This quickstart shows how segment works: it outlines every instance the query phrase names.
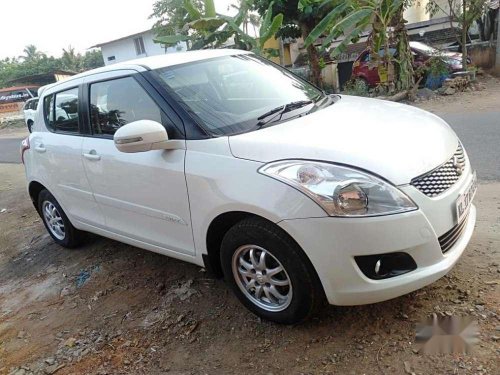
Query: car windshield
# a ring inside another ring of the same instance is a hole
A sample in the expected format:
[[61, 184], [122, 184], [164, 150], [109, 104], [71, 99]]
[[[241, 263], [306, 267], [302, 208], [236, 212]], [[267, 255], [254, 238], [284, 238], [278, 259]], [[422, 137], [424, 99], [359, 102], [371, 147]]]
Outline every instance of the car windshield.
[[[176, 98], [186, 109], [210, 134], [219, 136], [243, 133], [261, 127], [263, 117], [270, 117], [272, 125], [291, 117], [308, 113], [324, 95], [320, 90], [282, 68], [254, 55], [248, 54], [238, 54], [236, 55], [220, 57], [163, 68], [157, 70], [162, 81]], [[278, 121], [272, 120], [275, 115]]]

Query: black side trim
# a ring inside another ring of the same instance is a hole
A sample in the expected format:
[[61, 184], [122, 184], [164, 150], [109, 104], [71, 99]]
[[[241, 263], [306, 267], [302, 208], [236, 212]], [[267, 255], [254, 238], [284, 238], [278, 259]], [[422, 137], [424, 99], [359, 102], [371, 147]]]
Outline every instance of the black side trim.
[[187, 140], [196, 140], [213, 138], [198, 125], [182, 106], [179, 102], [175, 100], [167, 88], [161, 83], [161, 79], [156, 71], [141, 72], [141, 75], [156, 91], [180, 118], [184, 125], [185, 134]]
[[461, 222], [445, 233], [438, 238], [439, 243], [443, 254], [444, 254], [450, 250], [460, 238], [465, 228], [468, 221], [468, 213]]

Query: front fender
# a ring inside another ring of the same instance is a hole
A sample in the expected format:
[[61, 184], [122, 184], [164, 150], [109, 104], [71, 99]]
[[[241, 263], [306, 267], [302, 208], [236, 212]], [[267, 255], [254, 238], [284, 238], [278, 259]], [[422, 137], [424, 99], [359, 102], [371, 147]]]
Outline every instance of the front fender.
[[314, 201], [302, 193], [288, 185], [257, 172], [263, 164], [258, 162], [234, 158], [233, 156], [217, 155], [188, 151], [186, 158], [186, 178], [189, 196], [194, 239], [197, 254], [202, 253], [207, 253], [206, 244], [207, 231], [212, 221], [220, 215], [229, 212], [245, 212], [260, 216], [268, 220], [276, 223], [286, 219], [292, 219], [328, 216]]

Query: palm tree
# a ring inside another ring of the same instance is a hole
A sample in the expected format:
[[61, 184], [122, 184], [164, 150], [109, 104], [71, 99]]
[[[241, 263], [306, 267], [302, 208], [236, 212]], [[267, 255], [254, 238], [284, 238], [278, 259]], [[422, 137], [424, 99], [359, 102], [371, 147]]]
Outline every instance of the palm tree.
[[23, 50], [24, 55], [19, 56], [19, 58], [25, 61], [28, 61], [37, 60], [41, 58], [46, 55], [43, 52], [39, 51], [35, 45], [30, 44], [26, 46]]

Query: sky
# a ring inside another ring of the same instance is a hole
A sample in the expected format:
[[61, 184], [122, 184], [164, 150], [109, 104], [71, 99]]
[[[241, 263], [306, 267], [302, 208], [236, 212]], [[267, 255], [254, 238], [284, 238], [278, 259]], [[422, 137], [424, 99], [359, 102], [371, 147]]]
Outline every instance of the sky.
[[[49, 55], [60, 57], [63, 49], [71, 45], [78, 52], [83, 53], [91, 46], [146, 30], [152, 27], [154, 20], [149, 19], [155, 0], [138, 0], [134, 1], [112, 0], [4, 0], [0, 14], [0, 59], [19, 56], [23, 54], [23, 50], [26, 45], [33, 44], [41, 51]], [[229, 14], [227, 10], [233, 0], [215, 0], [216, 9], [218, 13]]]

